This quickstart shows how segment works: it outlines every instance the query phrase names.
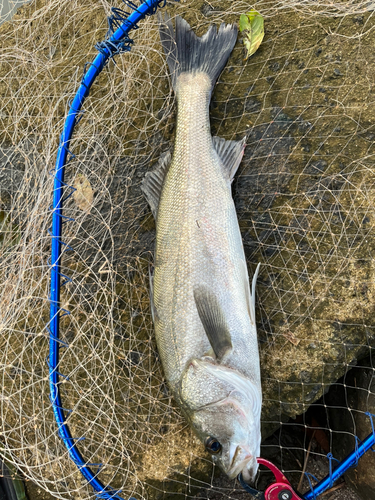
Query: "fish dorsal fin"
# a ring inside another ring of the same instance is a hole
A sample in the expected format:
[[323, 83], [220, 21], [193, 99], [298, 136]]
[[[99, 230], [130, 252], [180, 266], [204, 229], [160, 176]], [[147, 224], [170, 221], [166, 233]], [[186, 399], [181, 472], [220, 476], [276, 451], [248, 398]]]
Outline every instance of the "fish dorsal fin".
[[212, 138], [214, 147], [223, 164], [224, 168], [224, 176], [225, 174], [232, 183], [235, 174], [241, 162], [244, 153], [246, 137], [239, 141], [226, 140], [220, 137], [214, 136]]
[[157, 214], [158, 210], [161, 193], [164, 181], [170, 165], [171, 161], [171, 151], [166, 151], [168, 152], [163, 153], [159, 159], [156, 169], [146, 174], [141, 186], [141, 188], [149, 204], [155, 219], [157, 218]]
[[255, 294], [256, 282], [260, 267], [260, 263], [258, 263], [257, 267], [252, 280], [252, 286], [250, 290], [250, 287], [248, 273], [246, 264], [244, 260], [241, 260], [242, 274], [243, 283], [245, 291], [248, 311], [250, 319], [253, 325], [257, 324], [256, 323], [255, 308]]
[[198, 313], [209, 341], [218, 360], [221, 360], [232, 348], [232, 344], [228, 325], [225, 319], [224, 313], [217, 297], [209, 288], [203, 285], [201, 285], [194, 288], [194, 297]]

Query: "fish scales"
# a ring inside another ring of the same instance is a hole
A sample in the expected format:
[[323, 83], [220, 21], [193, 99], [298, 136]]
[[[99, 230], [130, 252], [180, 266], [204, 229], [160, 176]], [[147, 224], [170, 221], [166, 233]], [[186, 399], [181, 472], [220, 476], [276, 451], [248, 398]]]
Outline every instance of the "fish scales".
[[[210, 136], [209, 105], [213, 86], [236, 41], [236, 28], [223, 24], [217, 33], [213, 27], [200, 40], [190, 29], [187, 23], [180, 18], [176, 18], [176, 36], [168, 17], [161, 28], [161, 36], [172, 78], [178, 109], [175, 143], [172, 160], [161, 162], [158, 171], [145, 177], [143, 189], [156, 217], [157, 232], [151, 297], [157, 344], [165, 375], [172, 392], [187, 418], [216, 461], [231, 478], [242, 471], [248, 480], [253, 478], [257, 469], [256, 457], [259, 453], [261, 392], [258, 348], [255, 322], [254, 299], [251, 293], [242, 241], [231, 190], [231, 181], [243, 154], [244, 141], [226, 141]], [[210, 66], [214, 50], [220, 53], [215, 60], [223, 59], [213, 70]], [[177, 49], [170, 42], [175, 35]]]
[[[247, 310], [246, 297], [242, 279], [245, 257], [229, 180], [224, 178], [222, 164], [213, 146], [210, 129], [208, 107], [211, 87], [203, 75], [198, 74], [185, 83], [180, 84], [178, 95], [178, 111], [177, 128], [173, 159], [165, 181], [158, 212], [154, 283], [154, 302], [160, 322], [157, 326], [157, 342], [167, 380], [173, 385], [178, 383], [189, 359], [204, 355], [211, 347], [197, 312], [193, 297], [193, 286], [203, 283], [218, 292], [222, 304], [228, 311], [232, 328], [234, 345], [244, 357], [251, 354], [251, 349], [258, 351], [256, 334], [244, 341], [243, 330], [248, 329], [250, 320]], [[252, 375], [246, 368], [248, 363], [241, 363], [245, 375]]]

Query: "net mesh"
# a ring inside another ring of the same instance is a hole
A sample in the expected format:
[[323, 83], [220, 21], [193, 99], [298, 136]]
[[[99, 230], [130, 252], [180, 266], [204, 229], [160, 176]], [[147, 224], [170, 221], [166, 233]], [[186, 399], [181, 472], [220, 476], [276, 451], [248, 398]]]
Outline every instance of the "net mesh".
[[[373, 169], [375, 126], [374, 78], [375, 4], [369, 1], [283, 1], [252, 4], [265, 18], [266, 36], [258, 52], [245, 63], [243, 46], [239, 41], [215, 89], [210, 110], [213, 133], [230, 140], [248, 136], [245, 156], [232, 187], [250, 272], [261, 262], [257, 293], [257, 319], [263, 384], [263, 455], [278, 464], [296, 486], [304, 468], [319, 478], [329, 473], [328, 451], [336, 456], [355, 449], [357, 439], [371, 432], [371, 419], [365, 412], [375, 412], [371, 354], [374, 341], [374, 211], [375, 181]], [[224, 479], [187, 425], [168, 391], [156, 349], [148, 296], [148, 263], [152, 258], [156, 226], [139, 186], [145, 174], [174, 141], [175, 103], [154, 17], [143, 20], [139, 30], [132, 32], [133, 49], [108, 64], [93, 86], [69, 149], [76, 155], [68, 162], [66, 182], [75, 188], [63, 211], [71, 220], [64, 224], [63, 240], [73, 249], [63, 255], [62, 272], [70, 279], [61, 290], [62, 307], [71, 313], [61, 319], [61, 338], [68, 347], [61, 349], [62, 394], [64, 407], [70, 411], [67, 421], [85, 459], [96, 468], [102, 481], [122, 490], [123, 498], [210, 497], [240, 498], [244, 494], [237, 482]], [[84, 64], [95, 57], [94, 43], [104, 39], [111, 4], [104, 1], [37, 0], [21, 8], [11, 21], [0, 26], [0, 253], [0, 316], [1, 431], [0, 450], [31, 482], [32, 498], [90, 499], [96, 495], [79, 473], [58, 435], [48, 395], [49, 252], [54, 161], [68, 105], [80, 82]], [[234, 22], [251, 8], [246, 1], [188, 0], [166, 3], [170, 15], [182, 15], [200, 35], [211, 23]], [[343, 497], [338, 489], [330, 498], [356, 498], [352, 492]], [[271, 477], [261, 473], [259, 484]], [[300, 491], [309, 489], [305, 478]]]

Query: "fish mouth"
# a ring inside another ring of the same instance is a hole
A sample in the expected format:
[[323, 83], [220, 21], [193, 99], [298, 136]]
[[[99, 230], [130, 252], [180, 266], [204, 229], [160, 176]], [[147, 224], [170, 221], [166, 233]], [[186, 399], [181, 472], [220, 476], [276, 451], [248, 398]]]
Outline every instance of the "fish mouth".
[[231, 459], [231, 466], [227, 473], [227, 474], [231, 480], [238, 476], [238, 474], [242, 472], [242, 476], [246, 482], [253, 482], [255, 478], [258, 469], [258, 465], [255, 457], [250, 452], [248, 449], [238, 445], [234, 450], [234, 446], [230, 451]]
[[[255, 459], [255, 463], [252, 464], [251, 467], [247, 467], [247, 466], [242, 469], [242, 476], [245, 482], [248, 483], [254, 483], [255, 479], [258, 469], [258, 464]], [[253, 462], [253, 460], [249, 460], [246, 465], [250, 464], [249, 463], [249, 462]]]
[[252, 471], [248, 468], [249, 463], [253, 462], [253, 457], [249, 456], [251, 457], [246, 458], [240, 462], [236, 463], [236, 465], [230, 468], [227, 474], [230, 479], [236, 478], [242, 471], [242, 475], [245, 481], [248, 482], [253, 481], [255, 477], [257, 470], [257, 466], [254, 471]]
[[248, 462], [241, 462], [238, 464], [236, 464], [236, 466], [231, 468], [227, 473], [228, 477], [231, 479], [232, 479], [236, 478], [239, 474], [243, 470], [247, 463]]

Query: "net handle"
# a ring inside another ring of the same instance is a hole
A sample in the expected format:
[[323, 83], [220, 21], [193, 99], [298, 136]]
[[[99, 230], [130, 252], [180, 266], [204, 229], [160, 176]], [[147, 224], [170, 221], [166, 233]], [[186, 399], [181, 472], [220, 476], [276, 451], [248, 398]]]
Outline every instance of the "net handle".
[[314, 500], [325, 491], [331, 487], [334, 482], [350, 468], [356, 465], [358, 459], [374, 446], [375, 442], [375, 431], [373, 421], [373, 415], [368, 412], [365, 413], [371, 418], [372, 433], [366, 437], [366, 439], [358, 445], [356, 440], [356, 449], [351, 453], [332, 471], [330, 462], [330, 473], [324, 479], [319, 482], [306, 493], [302, 496], [304, 500]]
[[[58, 425], [58, 432], [64, 443], [71, 458], [85, 478], [98, 494], [97, 498], [121, 500], [120, 491], [104, 485], [97, 477], [102, 464], [90, 464], [85, 461], [77, 447], [77, 443], [85, 437], [73, 437], [66, 421], [66, 414], [72, 411], [63, 407], [59, 386], [61, 375], [58, 370], [59, 364], [59, 349], [68, 345], [60, 339], [59, 327], [60, 317], [70, 313], [61, 308], [60, 300], [61, 276], [61, 260], [62, 254], [71, 248], [62, 241], [62, 227], [64, 222], [68, 222], [74, 220], [63, 215], [64, 191], [65, 187], [74, 190], [64, 182], [65, 167], [70, 156], [74, 156], [68, 150], [75, 126], [82, 116], [82, 107], [92, 85], [110, 58], [119, 53], [130, 50], [132, 41], [128, 36], [130, 30], [138, 28], [137, 23], [146, 16], [154, 14], [158, 7], [165, 6], [166, 0], [147, 0], [139, 6], [128, 0], [124, 3], [134, 11], [127, 13], [119, 9], [112, 9], [113, 14], [108, 20], [110, 29], [105, 40], [96, 45], [99, 53], [92, 62], [87, 64], [78, 90], [70, 106], [64, 125], [60, 140], [54, 172], [54, 186], [53, 190], [51, 242], [50, 275], [50, 318], [47, 327], [49, 331], [49, 375], [50, 397], [55, 419]], [[97, 472], [93, 472], [89, 465], [98, 467]]]

